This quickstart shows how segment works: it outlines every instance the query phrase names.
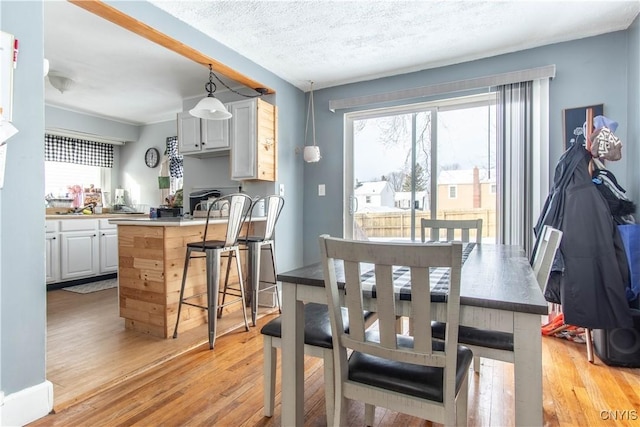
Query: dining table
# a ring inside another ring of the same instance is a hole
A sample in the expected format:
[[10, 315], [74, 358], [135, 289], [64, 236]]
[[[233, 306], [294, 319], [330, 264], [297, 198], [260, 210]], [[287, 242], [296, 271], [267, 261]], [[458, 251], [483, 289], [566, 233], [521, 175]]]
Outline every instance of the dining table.
[[[548, 306], [524, 250], [519, 246], [499, 244], [479, 243], [474, 245], [465, 245], [461, 275], [460, 308], [460, 324], [483, 329], [512, 333], [514, 341], [515, 426], [541, 426], [543, 421], [542, 382], [541, 316], [548, 314]], [[310, 302], [326, 304], [327, 300], [322, 266], [319, 262], [279, 274], [277, 278], [282, 284], [282, 361], [281, 426], [303, 426], [304, 419], [304, 304]], [[399, 314], [409, 316], [410, 284], [405, 283], [396, 287], [404, 293], [397, 298]], [[336, 263], [336, 274], [339, 286], [344, 289], [344, 272], [341, 264]], [[438, 292], [432, 289], [433, 312], [438, 317]], [[363, 296], [365, 303], [375, 297], [375, 292]]]

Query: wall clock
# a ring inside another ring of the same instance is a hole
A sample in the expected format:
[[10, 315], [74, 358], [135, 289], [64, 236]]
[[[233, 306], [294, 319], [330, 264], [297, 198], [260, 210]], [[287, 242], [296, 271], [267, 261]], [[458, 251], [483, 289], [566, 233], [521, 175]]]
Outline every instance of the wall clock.
[[145, 164], [150, 168], [155, 168], [159, 163], [159, 151], [155, 148], [150, 148], [146, 151], [145, 156]]

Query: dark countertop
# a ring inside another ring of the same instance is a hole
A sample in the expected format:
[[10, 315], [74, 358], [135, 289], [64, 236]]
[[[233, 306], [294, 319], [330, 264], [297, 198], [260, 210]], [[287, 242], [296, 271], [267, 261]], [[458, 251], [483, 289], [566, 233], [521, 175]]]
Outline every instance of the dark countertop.
[[[484, 244], [478, 244], [469, 255], [463, 266], [461, 280], [461, 304], [465, 305], [544, 315], [548, 314], [548, 305], [543, 296], [528, 260], [520, 247], [515, 246]], [[278, 274], [278, 281], [324, 287], [322, 263], [316, 263], [311, 265]], [[337, 274], [338, 282], [344, 286], [344, 274], [339, 264]]]

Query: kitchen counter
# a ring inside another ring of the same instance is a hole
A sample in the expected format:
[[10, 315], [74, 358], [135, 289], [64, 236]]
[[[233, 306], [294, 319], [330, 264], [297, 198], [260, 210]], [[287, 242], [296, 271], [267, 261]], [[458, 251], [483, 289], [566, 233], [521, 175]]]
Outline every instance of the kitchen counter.
[[45, 219], [48, 220], [56, 220], [79, 219], [105, 219], [126, 218], [130, 218], [132, 219], [137, 218], [139, 219], [144, 218], [148, 218], [148, 214], [142, 213], [104, 213], [102, 214], [87, 214], [89, 215], [81, 214], [46, 214]]
[[[175, 325], [187, 243], [202, 241], [206, 222], [205, 218], [188, 219], [176, 218], [133, 218], [128, 217], [110, 219], [109, 223], [117, 225], [118, 245], [118, 277], [120, 317], [125, 318], [125, 328], [163, 338], [171, 338]], [[206, 278], [205, 259], [191, 259], [185, 290], [185, 295], [203, 294], [201, 301], [194, 303], [206, 305]], [[207, 311], [183, 304], [179, 332], [183, 332], [201, 325], [207, 322]], [[224, 240], [227, 227], [227, 218], [210, 218], [206, 239], [213, 240]], [[230, 284], [237, 283], [239, 277], [233, 262], [229, 278]], [[264, 218], [256, 218], [244, 227], [257, 227], [264, 226]], [[242, 269], [246, 268], [245, 251], [241, 251]], [[226, 258], [223, 258], [221, 266], [222, 271], [226, 271]], [[228, 308], [239, 307], [236, 303]]]
[[[142, 218], [136, 217], [131, 218], [127, 217], [120, 217], [116, 219], [110, 219], [108, 223], [119, 225], [131, 225], [161, 227], [174, 227], [197, 226], [204, 226], [206, 223], [206, 218], [185, 219], [178, 217], [148, 218], [148, 215]], [[209, 224], [227, 224], [227, 218], [210, 218]]]

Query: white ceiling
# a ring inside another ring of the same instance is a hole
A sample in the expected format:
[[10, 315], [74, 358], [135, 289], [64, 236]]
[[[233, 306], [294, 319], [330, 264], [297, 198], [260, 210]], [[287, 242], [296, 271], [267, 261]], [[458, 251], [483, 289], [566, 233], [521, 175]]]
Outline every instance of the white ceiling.
[[[463, 62], [550, 44], [587, 37], [628, 28], [640, 11], [640, 1], [457, 1], [453, 0], [391, 1], [183, 1], [151, 0], [153, 4], [276, 74], [285, 80], [306, 91], [312, 80], [316, 89]], [[158, 122], [174, 118], [185, 98], [205, 96], [204, 84], [209, 80], [207, 69], [67, 2], [49, 1], [45, 3], [45, 56], [50, 62], [50, 68], [74, 79], [75, 85], [62, 94], [47, 84], [44, 98], [47, 104], [137, 124]], [[240, 90], [247, 90], [226, 79], [228, 85]]]

